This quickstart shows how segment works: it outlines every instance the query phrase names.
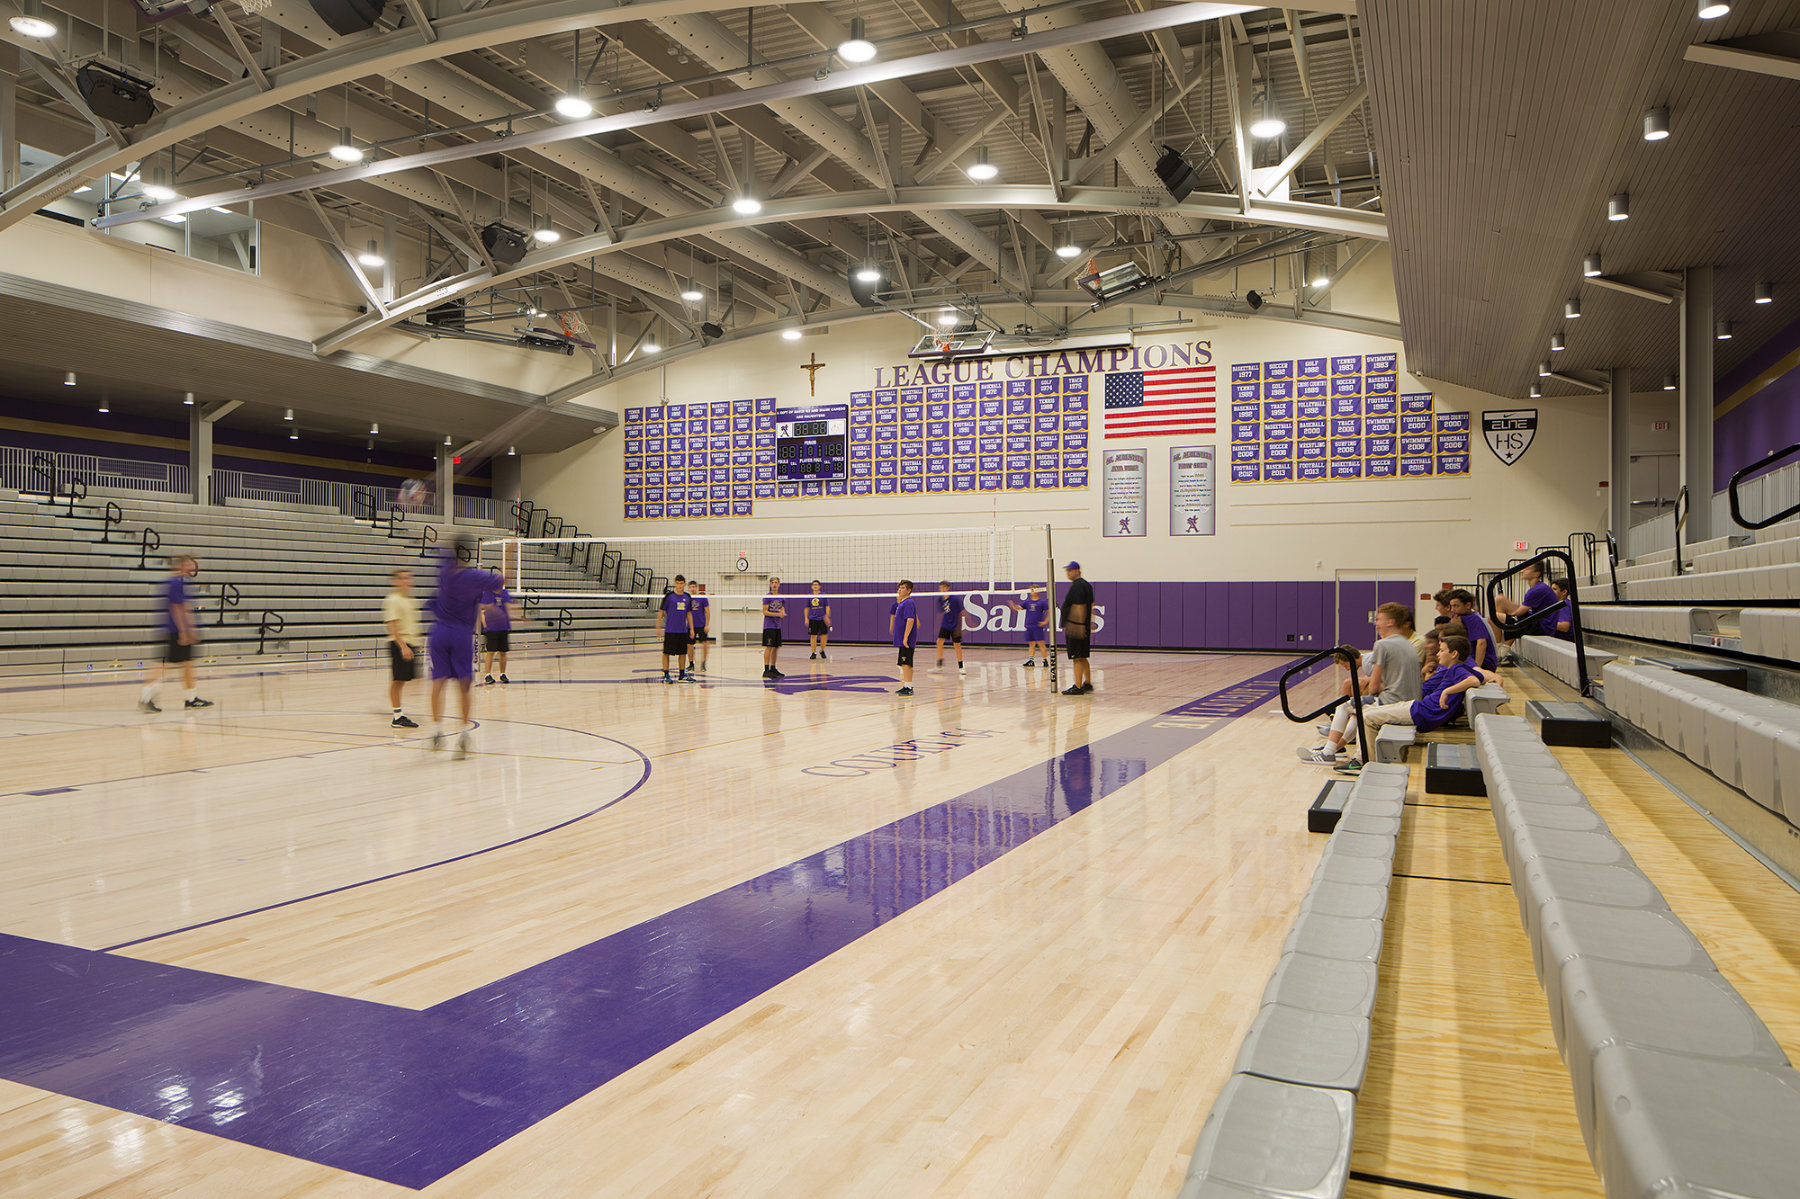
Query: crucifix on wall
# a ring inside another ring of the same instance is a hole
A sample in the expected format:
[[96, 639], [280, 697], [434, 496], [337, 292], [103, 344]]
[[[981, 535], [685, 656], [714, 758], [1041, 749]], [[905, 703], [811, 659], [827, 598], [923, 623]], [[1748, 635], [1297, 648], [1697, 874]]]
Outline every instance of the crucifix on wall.
[[809, 372], [809, 395], [816, 397], [816, 372], [827, 364], [817, 362], [816, 352], [809, 354], [810, 363], [801, 364], [799, 368]]

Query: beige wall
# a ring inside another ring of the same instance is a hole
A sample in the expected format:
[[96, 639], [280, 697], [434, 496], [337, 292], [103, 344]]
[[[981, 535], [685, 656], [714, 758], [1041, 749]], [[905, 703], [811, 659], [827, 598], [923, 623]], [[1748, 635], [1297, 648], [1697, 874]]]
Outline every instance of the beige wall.
[[[1397, 342], [1265, 319], [1196, 319], [1189, 328], [1140, 337], [1136, 343], [1210, 340], [1219, 373], [1222, 430], [1217, 437], [1141, 439], [1150, 450], [1150, 536], [1126, 539], [1100, 537], [1099, 446], [1095, 433], [1093, 486], [1084, 491], [757, 501], [755, 518], [624, 523], [622, 516], [622, 432], [615, 431], [562, 453], [526, 459], [524, 495], [584, 529], [625, 536], [734, 535], [945, 527], [966, 524], [1049, 522], [1058, 555], [1079, 557], [1093, 577], [1142, 580], [1329, 579], [1340, 569], [1376, 569], [1414, 575], [1424, 582], [1472, 581], [1477, 571], [1514, 557], [1513, 543], [1562, 542], [1571, 530], [1603, 527], [1608, 425], [1604, 399], [1512, 400], [1418, 379], [1402, 372], [1401, 391], [1433, 391], [1438, 410], [1473, 412], [1472, 475], [1442, 480], [1245, 485], [1228, 482], [1228, 368], [1232, 362], [1400, 350]], [[642, 404], [775, 396], [783, 407], [810, 402], [802, 362], [815, 352], [821, 362], [817, 402], [841, 402], [848, 392], [874, 386], [876, 368], [901, 362], [919, 327], [899, 317], [857, 323], [794, 343], [772, 337], [709, 352], [624, 381], [588, 398], [596, 406], [618, 409]], [[1212, 443], [1221, 451], [1217, 537], [1171, 539], [1166, 531], [1167, 446]], [[1480, 411], [1536, 407], [1541, 423], [1530, 450], [1511, 468], [1503, 465], [1480, 438]], [[1138, 308], [1139, 321], [1171, 316]], [[1099, 396], [1102, 376], [1094, 375], [1089, 386]]]

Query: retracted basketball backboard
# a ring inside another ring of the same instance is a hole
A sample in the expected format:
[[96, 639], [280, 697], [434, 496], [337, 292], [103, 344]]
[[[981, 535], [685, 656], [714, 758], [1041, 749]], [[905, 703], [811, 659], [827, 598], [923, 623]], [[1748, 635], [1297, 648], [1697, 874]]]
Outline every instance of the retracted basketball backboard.
[[993, 330], [977, 329], [975, 330], [949, 331], [927, 330], [908, 354], [908, 358], [939, 358], [983, 354], [996, 334]]

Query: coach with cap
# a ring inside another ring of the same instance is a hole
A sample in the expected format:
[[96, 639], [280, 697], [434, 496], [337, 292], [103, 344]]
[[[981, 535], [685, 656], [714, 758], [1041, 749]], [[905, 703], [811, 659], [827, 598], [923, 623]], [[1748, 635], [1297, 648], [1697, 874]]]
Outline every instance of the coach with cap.
[[1066, 564], [1065, 572], [1070, 584], [1060, 607], [1060, 616], [1066, 647], [1071, 663], [1072, 685], [1061, 693], [1068, 696], [1078, 696], [1094, 691], [1088, 662], [1092, 625], [1094, 592], [1091, 584], [1083, 578], [1079, 562], [1071, 561]]

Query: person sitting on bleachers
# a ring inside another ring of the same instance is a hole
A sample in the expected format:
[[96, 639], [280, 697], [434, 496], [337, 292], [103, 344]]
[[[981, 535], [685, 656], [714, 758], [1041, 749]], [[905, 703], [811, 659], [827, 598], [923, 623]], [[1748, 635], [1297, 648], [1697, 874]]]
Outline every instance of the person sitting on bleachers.
[[1570, 585], [1569, 579], [1560, 577], [1551, 580], [1551, 588], [1556, 602], [1543, 610], [1539, 624], [1540, 632], [1567, 641], [1573, 641], [1571, 614], [1568, 604]]
[[[1551, 586], [1544, 581], [1541, 564], [1532, 563], [1522, 567], [1521, 574], [1528, 586], [1522, 599], [1515, 601], [1503, 593], [1495, 596], [1495, 615], [1500, 624], [1499, 630], [1509, 650], [1513, 642], [1521, 635], [1551, 632], [1538, 618], [1556, 602]], [[1518, 663], [1516, 657], [1509, 652], [1501, 660], [1502, 664], [1510, 665]]]
[[[1415, 668], [1416, 652], [1403, 631], [1411, 626], [1412, 612], [1407, 606], [1392, 602], [1382, 604], [1375, 613], [1374, 624], [1379, 639], [1366, 659], [1351, 646], [1339, 647], [1357, 656], [1359, 668], [1357, 675], [1344, 679], [1339, 694], [1348, 696], [1352, 685], [1378, 704], [1406, 703], [1421, 697], [1422, 679]], [[1334, 757], [1348, 739], [1354, 739], [1353, 706], [1347, 703], [1340, 706], [1325, 734], [1326, 740], [1319, 748]]]
[[[1421, 697], [1415, 701], [1380, 704], [1364, 708], [1362, 712], [1364, 732], [1372, 740], [1380, 727], [1397, 724], [1409, 724], [1422, 731], [1440, 728], [1457, 717], [1462, 711], [1464, 693], [1486, 682], [1499, 682], [1498, 676], [1477, 668], [1469, 661], [1472, 649], [1466, 638], [1440, 633], [1438, 655], [1439, 669], [1423, 683]], [[1324, 746], [1297, 749], [1297, 755], [1302, 762], [1335, 766], [1341, 742], [1334, 743], [1329, 739]], [[1360, 765], [1354, 762], [1340, 770], [1353, 773]]]
[[1465, 589], [1458, 588], [1449, 592], [1448, 601], [1452, 616], [1463, 624], [1472, 649], [1471, 663], [1478, 668], [1490, 671], [1498, 670], [1499, 662], [1495, 639], [1486, 622], [1475, 609], [1475, 597]]

